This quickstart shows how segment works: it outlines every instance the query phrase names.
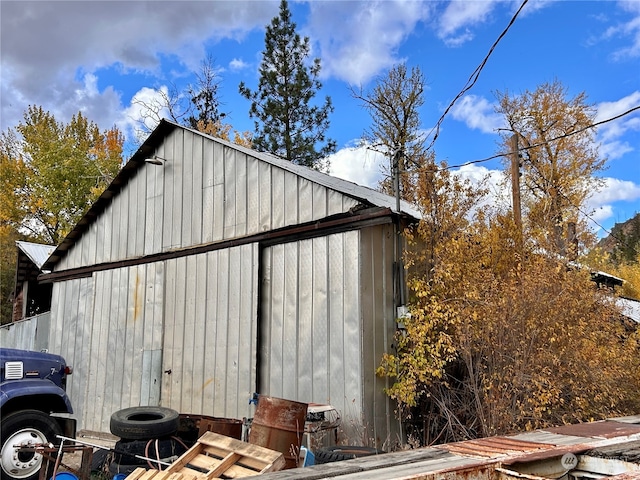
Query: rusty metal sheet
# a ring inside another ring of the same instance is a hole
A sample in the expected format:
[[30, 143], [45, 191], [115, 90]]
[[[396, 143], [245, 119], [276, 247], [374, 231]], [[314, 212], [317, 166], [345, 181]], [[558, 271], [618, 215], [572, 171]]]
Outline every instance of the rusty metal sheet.
[[497, 458], [509, 455], [527, 453], [545, 450], [553, 447], [553, 445], [527, 441], [506, 437], [491, 437], [471, 440], [438, 446], [435, 448], [441, 448], [453, 453], [468, 456], [487, 458]]
[[602, 421], [570, 425], [545, 429], [545, 431], [568, 435], [573, 435], [585, 437], [590, 437], [613, 438], [621, 436], [627, 436], [635, 434], [640, 434], [640, 425], [613, 421]]

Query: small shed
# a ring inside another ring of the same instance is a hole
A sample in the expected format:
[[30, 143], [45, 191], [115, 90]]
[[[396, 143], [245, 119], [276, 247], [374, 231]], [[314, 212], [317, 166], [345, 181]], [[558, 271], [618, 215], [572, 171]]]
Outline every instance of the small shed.
[[403, 202], [398, 212], [395, 199], [368, 188], [194, 131], [168, 121], [162, 121], [78, 224], [46, 261], [41, 281], [53, 284], [49, 349], [63, 355], [74, 368], [68, 388], [81, 429], [108, 433], [111, 413], [124, 407], [159, 404], [185, 413], [227, 418], [253, 417], [253, 392], [297, 401], [330, 404], [341, 412], [343, 432], [351, 442], [377, 444], [396, 441], [400, 426], [394, 416], [395, 406], [384, 393], [388, 381], [374, 374], [384, 352], [392, 350], [401, 285], [396, 258], [402, 242], [399, 227], [418, 218], [418, 212]]
[[13, 295], [13, 313], [12, 320], [16, 321], [49, 311], [51, 295], [51, 285], [38, 283], [38, 276], [43, 272], [42, 268], [51, 253], [55, 250], [55, 246], [22, 241], [16, 241], [17, 257], [15, 288]]

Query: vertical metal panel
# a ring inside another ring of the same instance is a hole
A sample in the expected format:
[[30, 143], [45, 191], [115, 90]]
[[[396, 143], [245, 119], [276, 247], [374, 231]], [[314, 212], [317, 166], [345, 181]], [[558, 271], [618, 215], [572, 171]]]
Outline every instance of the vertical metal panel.
[[327, 202], [328, 192], [326, 188], [321, 186], [317, 184], [312, 184], [312, 198], [311, 203], [313, 211], [314, 218], [320, 218], [328, 216], [328, 206]]
[[236, 179], [236, 171], [237, 167], [236, 160], [236, 150], [229, 147], [225, 147], [224, 154], [224, 175], [225, 179], [224, 186], [224, 233], [223, 231], [224, 238], [234, 238], [236, 235], [236, 217], [237, 211], [236, 207], [237, 203], [236, 192], [236, 188], [237, 184]]
[[[129, 258], [140, 256], [145, 253], [146, 231], [147, 185], [145, 172], [141, 172], [132, 179], [132, 183], [135, 188], [134, 194], [131, 199], [129, 217], [129, 222], [127, 228], [127, 233], [130, 237], [130, 241], [128, 244], [127, 254]], [[154, 165], [145, 164], [145, 167], [151, 167]]]
[[246, 232], [260, 232], [264, 230], [261, 224], [261, 207], [260, 203], [262, 186], [259, 175], [260, 169], [260, 163], [254, 159], [248, 158], [245, 153], [246, 169], [246, 216]]
[[299, 204], [299, 192], [298, 187], [299, 177], [291, 172], [285, 171], [284, 174], [284, 186], [283, 190], [284, 208], [284, 225], [293, 225], [298, 223], [300, 205]]
[[80, 429], [108, 432], [111, 413], [122, 408], [137, 405], [146, 405], [155, 399], [156, 405], [159, 397], [159, 382], [161, 363], [158, 356], [158, 345], [145, 346], [147, 333], [161, 328], [161, 315], [147, 315], [149, 309], [145, 308], [145, 290], [149, 284], [155, 288], [163, 280], [154, 266], [139, 266], [95, 273], [95, 277], [68, 281], [55, 284], [62, 308], [57, 313], [56, 325], [63, 325], [65, 332], [58, 331], [54, 334], [63, 338], [61, 352], [74, 368], [74, 373], [70, 378], [68, 390], [75, 408]]
[[258, 184], [258, 188], [253, 188], [253, 190], [259, 192], [259, 231], [267, 231], [273, 228], [274, 218], [272, 176], [272, 169], [270, 165], [264, 162], [256, 162], [258, 165]]
[[183, 245], [183, 233], [185, 225], [184, 208], [183, 204], [184, 200], [184, 196], [187, 192], [184, 191], [184, 178], [186, 174], [187, 163], [190, 166], [191, 159], [184, 158], [184, 138], [187, 133], [183, 130], [174, 130], [167, 139], [173, 150], [171, 155], [173, 168], [172, 173], [173, 175], [174, 189], [170, 207], [173, 211], [172, 216], [172, 222], [170, 230], [170, 239], [164, 239], [164, 246], [170, 245], [170, 248], [179, 247]]
[[247, 227], [247, 212], [248, 198], [247, 177], [247, 155], [241, 152], [235, 151], [235, 159], [236, 169], [234, 182], [236, 186], [235, 193], [235, 237], [245, 236], [248, 232]]
[[175, 209], [176, 202], [174, 196], [176, 189], [180, 189], [178, 182], [179, 175], [181, 167], [179, 160], [175, 156], [173, 146], [175, 142], [175, 135], [170, 135], [164, 142], [165, 153], [163, 158], [167, 159], [162, 168], [164, 169], [163, 186], [163, 204], [162, 233], [162, 250], [173, 248], [179, 245], [174, 243], [172, 236], [175, 222], [179, 223]]
[[217, 144], [204, 140], [203, 144], [202, 191], [202, 239], [203, 243], [207, 243], [213, 241], [213, 234], [214, 208], [213, 201], [214, 179], [214, 149]]
[[94, 299], [93, 290], [93, 278], [84, 278], [67, 282], [59, 286], [62, 309], [55, 312], [56, 316], [52, 321], [55, 325], [54, 334], [57, 338], [53, 343], [57, 344], [60, 338], [60, 348], [56, 348], [55, 353], [62, 354], [70, 366], [74, 366], [74, 374], [68, 379], [67, 392], [74, 407], [74, 415], [78, 418], [82, 418], [85, 400], [86, 383], [88, 379], [87, 360], [90, 356], [89, 341], [91, 334], [91, 324], [84, 320], [92, 312]]
[[[190, 138], [191, 136], [193, 165], [192, 170], [192, 179], [189, 188], [191, 195], [192, 212], [188, 212], [191, 220], [191, 240], [182, 242], [186, 246], [203, 243], [202, 230], [203, 232], [203, 182], [203, 146], [204, 138], [189, 132]], [[185, 155], [185, 162], [190, 160]]]
[[[49, 346], [49, 335], [51, 319], [51, 312], [45, 312], [45, 313], [37, 315], [32, 319], [36, 326], [34, 343], [33, 348], [34, 351], [38, 351], [47, 350]], [[0, 344], [4, 345], [1, 341]]]
[[344, 211], [358, 204], [358, 201], [237, 150], [233, 147], [182, 129], [174, 129], [154, 152], [167, 160], [162, 166], [144, 164], [112, 199], [103, 212], [57, 265], [57, 271], [77, 267], [118, 260], [247, 235], [321, 218]]
[[363, 374], [365, 385], [365, 395], [363, 405], [364, 417], [368, 419], [368, 430], [378, 446], [388, 441], [394, 442], [400, 426], [394, 416], [395, 405], [384, 393], [384, 388], [390, 387], [388, 378], [381, 378], [374, 374], [383, 354], [391, 350], [395, 330], [394, 281], [393, 275], [395, 234], [393, 225], [388, 224], [362, 230], [362, 304], [364, 324]]
[[246, 245], [225, 250], [216, 251], [184, 259], [178, 259], [167, 262], [167, 281], [166, 285], [167, 317], [173, 312], [175, 321], [167, 318], [164, 346], [163, 371], [171, 370], [171, 374], [164, 377], [162, 393], [162, 404], [185, 413], [204, 414], [221, 417], [241, 418], [250, 414], [248, 401], [255, 387], [257, 291], [257, 245]]
[[315, 206], [313, 202], [313, 184], [306, 179], [298, 178], [297, 187], [298, 198], [297, 202], [300, 206], [297, 220], [299, 224], [313, 220], [314, 214], [320, 213], [313, 209]]
[[270, 167], [271, 177], [270, 175], [271, 185], [270, 199], [271, 211], [271, 228], [276, 229], [285, 225], [285, 204], [287, 200], [285, 194], [285, 177], [286, 173], [283, 170]]
[[27, 318], [14, 323], [2, 325], [0, 328], [0, 346], [4, 347], [38, 351], [49, 348], [50, 312]]
[[112, 249], [108, 257], [110, 260], [116, 258], [126, 258], [127, 254], [127, 245], [130, 240], [127, 229], [128, 223], [128, 219], [131, 209], [130, 200], [131, 188], [126, 188], [121, 191], [118, 197], [118, 201], [114, 203], [114, 213], [113, 224], [114, 228], [112, 242]]
[[104, 226], [101, 238], [101, 247], [98, 252], [100, 257], [100, 262], [104, 262], [108, 261], [112, 258], [112, 238], [113, 230], [118, 227], [114, 222], [114, 206], [112, 202], [107, 208], [104, 217]]
[[306, 402], [330, 403], [341, 411], [346, 425], [360, 421], [362, 402], [361, 360], [362, 355], [359, 280], [359, 231], [355, 231], [270, 247], [263, 252], [262, 309], [261, 327], [260, 393]]
[[213, 220], [213, 240], [224, 238], [224, 232], [225, 224], [224, 220], [225, 204], [225, 156], [228, 148], [216, 142], [214, 149], [214, 186], [213, 207], [214, 211]]
[[[153, 253], [161, 251], [162, 215], [163, 178], [164, 174], [164, 169], [159, 166], [148, 164], [143, 168], [142, 176], [146, 184], [144, 210], [144, 230], [139, 223], [137, 229], [143, 230], [144, 240], [143, 254], [147, 255]], [[143, 210], [140, 205], [140, 210]]]
[[[182, 156], [175, 155], [178, 160], [182, 165], [182, 183], [180, 191], [181, 195], [175, 199], [179, 202], [180, 214], [180, 218], [182, 222], [180, 245], [183, 246], [193, 244], [192, 226], [195, 219], [193, 215], [194, 211], [193, 198], [192, 198], [194, 187], [194, 174], [193, 139], [193, 133], [184, 130], [182, 138]], [[200, 221], [199, 216], [196, 220]], [[201, 208], [197, 209], [201, 212]]]

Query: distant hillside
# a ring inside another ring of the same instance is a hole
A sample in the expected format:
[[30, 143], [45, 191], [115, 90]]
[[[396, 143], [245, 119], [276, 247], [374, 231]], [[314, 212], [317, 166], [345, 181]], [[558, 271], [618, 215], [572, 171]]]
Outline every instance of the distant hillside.
[[637, 260], [640, 249], [640, 212], [632, 218], [622, 223], [617, 223], [612, 229], [610, 235], [602, 239], [598, 244], [599, 247], [611, 254], [614, 260], [621, 263], [630, 262]]

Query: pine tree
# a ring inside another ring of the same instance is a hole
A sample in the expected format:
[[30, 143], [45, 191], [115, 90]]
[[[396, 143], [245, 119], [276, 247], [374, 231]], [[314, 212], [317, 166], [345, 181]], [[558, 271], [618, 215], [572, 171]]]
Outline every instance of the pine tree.
[[290, 9], [286, 0], [282, 0], [280, 6], [280, 14], [272, 19], [271, 24], [266, 27], [265, 48], [259, 71], [260, 75], [257, 91], [252, 91], [242, 82], [239, 86], [240, 94], [251, 101], [250, 117], [255, 119], [255, 134], [252, 145], [258, 150], [272, 153], [298, 164], [321, 170], [326, 167], [324, 159], [336, 150], [336, 142], [326, 138], [326, 132], [329, 126], [329, 115], [334, 110], [329, 96], [325, 97], [323, 106], [312, 105], [311, 102], [322, 86], [318, 78], [321, 67], [319, 58], [314, 59], [310, 67], [305, 63], [310, 53], [309, 37], [301, 38], [296, 31], [296, 24], [292, 22]]

